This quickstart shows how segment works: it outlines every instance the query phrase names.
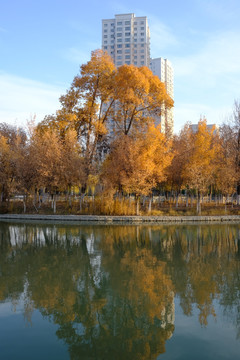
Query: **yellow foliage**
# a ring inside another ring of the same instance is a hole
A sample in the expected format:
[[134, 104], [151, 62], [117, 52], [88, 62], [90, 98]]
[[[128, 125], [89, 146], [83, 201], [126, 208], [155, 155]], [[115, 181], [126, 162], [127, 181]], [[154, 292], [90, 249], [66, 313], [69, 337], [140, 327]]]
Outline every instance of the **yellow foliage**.
[[108, 185], [112, 186], [117, 190], [122, 190], [128, 193], [134, 193], [137, 195], [148, 194], [155, 185], [165, 179], [165, 171], [167, 167], [170, 164], [172, 157], [170, 150], [170, 144], [166, 139], [159, 129], [149, 125], [148, 131], [144, 133], [136, 133], [134, 138], [124, 135], [118, 138], [115, 142], [113, 149], [103, 166], [103, 176]]

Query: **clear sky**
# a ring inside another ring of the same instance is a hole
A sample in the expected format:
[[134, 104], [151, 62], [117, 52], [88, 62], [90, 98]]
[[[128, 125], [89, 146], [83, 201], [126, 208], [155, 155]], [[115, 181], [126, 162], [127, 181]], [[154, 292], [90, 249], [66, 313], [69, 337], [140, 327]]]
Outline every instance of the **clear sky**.
[[114, 0], [0, 0], [0, 121], [23, 126], [35, 113], [37, 121], [41, 121], [45, 115], [53, 113], [59, 108], [59, 96], [69, 88], [74, 76], [79, 73], [79, 66], [89, 60], [91, 51], [101, 47], [101, 19], [114, 18], [114, 14], [133, 13], [137, 16], [148, 16], [151, 36], [151, 57], [164, 57], [171, 61], [174, 69], [175, 105], [175, 123], [174, 128], [176, 133], [188, 120], [196, 124], [201, 116], [205, 116], [209, 123], [221, 124], [232, 111], [234, 100], [240, 100], [240, 0]]

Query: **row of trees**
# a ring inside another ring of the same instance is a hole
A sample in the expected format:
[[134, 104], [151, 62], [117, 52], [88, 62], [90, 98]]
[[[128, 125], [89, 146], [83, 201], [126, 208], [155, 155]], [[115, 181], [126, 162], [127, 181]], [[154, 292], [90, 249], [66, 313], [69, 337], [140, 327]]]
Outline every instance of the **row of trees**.
[[[186, 124], [179, 135], [172, 137], [168, 132], [163, 134], [160, 127], [155, 125], [156, 117], [160, 116], [162, 107], [169, 108], [173, 106], [173, 101], [167, 94], [163, 83], [146, 67], [138, 68], [131, 65], [124, 65], [116, 70], [109, 55], [99, 50], [92, 53], [91, 61], [81, 66], [80, 75], [75, 77], [71, 86], [65, 95], [60, 98], [61, 108], [53, 115], [48, 116], [37, 126], [30, 124], [28, 132], [5, 124], [0, 124], [0, 184], [1, 202], [7, 201], [13, 194], [23, 194], [24, 212], [26, 209], [26, 199], [31, 194], [36, 211], [36, 197], [39, 189], [46, 189], [52, 196], [54, 212], [56, 208], [56, 194], [60, 192], [68, 193], [70, 197], [74, 186], [79, 192], [85, 194], [90, 188], [93, 195], [97, 187], [99, 193], [107, 193], [109, 198], [114, 195], [135, 194], [136, 198], [151, 195], [153, 189], [168, 191], [173, 190], [178, 194], [185, 188], [187, 197], [191, 194], [197, 195], [199, 213], [201, 195], [219, 191], [227, 197], [236, 192], [240, 195], [239, 169], [240, 165], [240, 104], [236, 103], [232, 122], [223, 125], [219, 131], [214, 128], [208, 129], [206, 119], [199, 120], [198, 132], [193, 132], [190, 124]], [[140, 205], [137, 200], [137, 214]]]

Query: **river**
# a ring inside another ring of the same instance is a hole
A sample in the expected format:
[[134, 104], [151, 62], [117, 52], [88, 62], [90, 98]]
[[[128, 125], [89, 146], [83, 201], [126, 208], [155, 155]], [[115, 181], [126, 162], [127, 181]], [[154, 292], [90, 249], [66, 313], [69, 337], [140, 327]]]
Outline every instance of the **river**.
[[63, 224], [7, 222], [1, 221], [0, 226], [0, 358], [4, 360], [21, 359], [75, 359], [127, 359], [131, 360], [148, 359], [195, 359], [239, 359], [240, 349], [240, 224], [121, 225]]

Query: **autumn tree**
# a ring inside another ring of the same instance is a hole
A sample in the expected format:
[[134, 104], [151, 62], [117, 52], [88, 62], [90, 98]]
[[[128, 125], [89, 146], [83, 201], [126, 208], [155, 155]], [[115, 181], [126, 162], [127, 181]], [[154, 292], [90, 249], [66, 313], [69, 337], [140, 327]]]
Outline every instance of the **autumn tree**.
[[[187, 123], [180, 132], [179, 135], [175, 135], [172, 142], [172, 152], [173, 158], [170, 165], [167, 169], [167, 178], [166, 185], [172, 190], [176, 191], [177, 195], [177, 200], [179, 192], [183, 189], [186, 189], [186, 185], [184, 173], [184, 170], [190, 154], [192, 150], [192, 140], [191, 142], [192, 133], [189, 124]], [[187, 200], [186, 204], [188, 207], [188, 190], [187, 193]], [[178, 199], [175, 205], [178, 206]]]
[[195, 189], [197, 194], [197, 212], [201, 214], [201, 208], [200, 204], [201, 196], [208, 188], [213, 181], [214, 167], [213, 165], [216, 154], [217, 149], [215, 145], [215, 128], [209, 129], [207, 125], [206, 119], [204, 119], [199, 121], [198, 125], [198, 129], [196, 133], [192, 132], [190, 139], [192, 146], [191, 150], [189, 153], [188, 160], [185, 164], [183, 174], [185, 178], [186, 184], [191, 188]]
[[0, 180], [1, 202], [5, 201], [8, 197], [12, 181], [13, 181], [13, 176], [11, 164], [11, 155], [12, 155], [10, 147], [7, 140], [4, 136], [0, 135]]
[[73, 129], [68, 129], [65, 134], [64, 139], [61, 139], [61, 182], [66, 191], [67, 190], [69, 195], [71, 195], [71, 188], [76, 186], [79, 190], [86, 181], [86, 175], [84, 171], [84, 161], [82, 156], [81, 149], [80, 145], [77, 139], [77, 132]]
[[1, 197], [1, 201], [5, 200], [17, 189], [16, 184], [17, 186], [18, 157], [20, 148], [25, 148], [26, 144], [27, 137], [25, 132], [22, 128], [18, 128], [14, 126], [5, 123], [1, 123], [0, 126], [0, 177]]
[[[171, 108], [173, 105], [173, 101], [167, 94], [164, 84], [146, 67], [138, 68], [132, 65], [124, 65], [116, 69], [110, 56], [101, 50], [92, 51], [91, 60], [81, 66], [80, 70], [80, 74], [75, 77], [70, 88], [65, 95], [60, 97], [61, 108], [56, 113], [56, 115], [47, 116], [39, 126], [40, 131], [50, 128], [55, 129], [61, 137], [64, 137], [65, 131], [70, 128], [75, 129], [78, 139], [80, 143], [85, 161], [85, 169], [87, 177], [94, 172], [94, 168], [95, 160], [98, 160], [100, 152], [104, 147], [109, 147], [109, 142], [118, 134], [128, 134], [132, 131], [143, 131], [149, 123], [153, 123], [155, 117], [161, 114], [162, 105], [164, 104], [165, 108]], [[110, 140], [107, 138], [110, 132]]]
[[92, 51], [91, 60], [81, 66], [80, 70], [80, 74], [75, 77], [70, 88], [65, 95], [60, 97], [61, 109], [57, 112], [55, 116], [46, 117], [44, 121], [39, 126], [42, 130], [49, 127], [57, 129], [60, 135], [64, 136], [65, 131], [69, 128], [75, 129], [82, 148], [85, 159], [85, 165], [87, 176], [91, 171], [91, 166], [96, 154], [97, 145], [100, 139], [106, 132], [106, 120], [110, 117], [113, 104], [113, 91], [115, 67], [110, 56], [101, 50]]
[[149, 195], [153, 187], [159, 182], [163, 181], [165, 178], [166, 167], [170, 164], [172, 156], [170, 152], [170, 143], [166, 141], [165, 136], [158, 129], [151, 125], [146, 133], [135, 133], [135, 137], [123, 135], [117, 138], [113, 145], [112, 149], [103, 166], [103, 175], [105, 183], [109, 186], [111, 186], [116, 190], [124, 191], [126, 193], [135, 193], [137, 200], [137, 214], [139, 214], [139, 195]]
[[222, 125], [221, 129], [221, 135], [224, 153], [225, 155], [225, 162], [222, 166], [227, 166], [226, 161], [231, 167], [230, 171], [235, 181], [235, 187], [237, 194], [237, 203], [240, 204], [240, 101], [235, 101], [232, 115], [228, 121]]
[[37, 171], [38, 176], [37, 183], [38, 189], [40, 188], [47, 189], [52, 196], [54, 213], [56, 210], [56, 195], [60, 192], [66, 191], [69, 195], [69, 202], [71, 205], [71, 200], [70, 196], [72, 187], [76, 186], [79, 189], [85, 181], [84, 165], [81, 153], [81, 148], [77, 139], [77, 135], [75, 129], [70, 129], [66, 130], [64, 137], [61, 137], [57, 131], [51, 128], [45, 129], [43, 133], [37, 128], [33, 136], [33, 145], [36, 153]]
[[119, 67], [115, 78], [115, 96], [116, 104], [113, 119], [116, 130], [126, 135], [132, 130], [135, 131], [141, 131], [146, 123], [154, 122], [154, 118], [161, 115], [162, 105], [164, 105], [166, 109], [173, 107], [173, 101], [167, 93], [164, 85], [156, 75], [155, 77], [149, 68], [145, 67], [141, 67], [139, 68], [132, 65], [124, 65]]
[[234, 137], [233, 132], [229, 125], [224, 124], [220, 129], [220, 136], [218, 139], [218, 150], [216, 155], [215, 164], [215, 181], [214, 185], [217, 190], [227, 197], [225, 204], [228, 200], [230, 194], [231, 196], [236, 190], [237, 178], [236, 155], [233, 144], [234, 144]]
[[16, 191], [23, 196], [24, 213], [26, 212], [27, 200], [29, 195], [32, 195], [33, 201], [33, 205], [36, 211], [38, 211], [36, 205], [36, 196], [38, 180], [37, 157], [37, 153], [31, 138], [23, 145], [18, 137], [14, 149], [14, 158], [16, 166], [16, 172], [15, 176], [16, 186]]

